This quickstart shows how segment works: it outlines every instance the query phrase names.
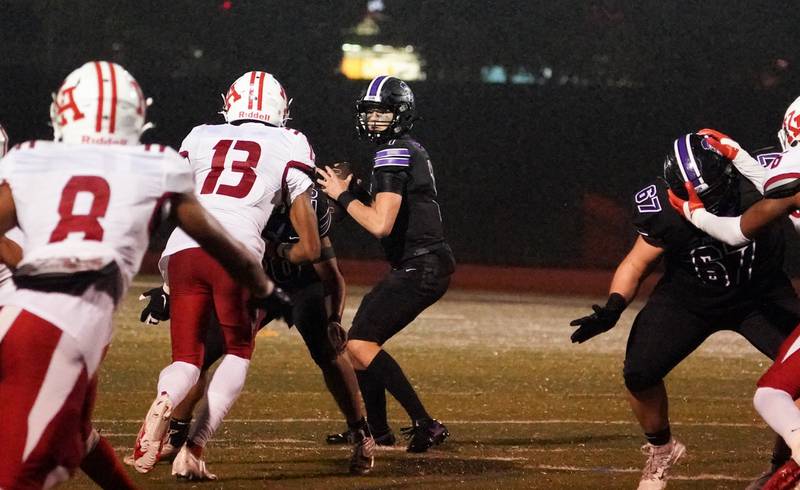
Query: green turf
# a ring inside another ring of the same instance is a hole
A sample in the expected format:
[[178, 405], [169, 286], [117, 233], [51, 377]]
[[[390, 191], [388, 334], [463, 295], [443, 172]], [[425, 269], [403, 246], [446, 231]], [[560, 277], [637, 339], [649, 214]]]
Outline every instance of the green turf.
[[[344, 429], [340, 417], [297, 333], [275, 324], [260, 335], [245, 391], [207, 450], [207, 462], [221, 480], [209, 483], [176, 483], [168, 465], [160, 465], [147, 475], [132, 474], [142, 488], [202, 487], [207, 488], [464, 488], [468, 489], [515, 488], [635, 488], [644, 458], [638, 447], [644, 442], [625, 402], [621, 372], [625, 340], [634, 311], [626, 312], [620, 326], [602, 337], [579, 346], [569, 344], [568, 320], [585, 313], [590, 300], [453, 292], [387, 345], [417, 387], [430, 412], [449, 426], [452, 439], [425, 455], [408, 455], [401, 446], [379, 452], [374, 472], [366, 477], [347, 476], [348, 448], [324, 445], [324, 434]], [[767, 466], [772, 437], [750, 405], [754, 381], [769, 364], [741, 340], [725, 334], [715, 338], [672, 373], [668, 380], [674, 434], [688, 446], [688, 455], [674, 470], [670, 488], [741, 488]], [[115, 340], [102, 368], [95, 422], [122, 456], [133, 444], [138, 426], [152, 399], [159, 370], [169, 361], [168, 328], [139, 325], [137, 296], [145, 287], [138, 283], [119, 312]], [[407, 424], [401, 408], [392, 400], [388, 408], [395, 430]], [[353, 290], [346, 316], [350, 318], [363, 290]], [[64, 488], [87, 488], [90, 482], [80, 475]]]

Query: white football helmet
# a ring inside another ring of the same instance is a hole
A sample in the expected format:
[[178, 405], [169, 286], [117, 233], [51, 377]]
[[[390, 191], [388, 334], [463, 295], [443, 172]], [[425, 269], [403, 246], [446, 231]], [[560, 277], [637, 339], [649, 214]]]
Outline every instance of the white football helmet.
[[778, 133], [778, 137], [783, 151], [786, 151], [790, 148], [798, 144], [800, 140], [800, 96], [788, 107], [784, 116], [782, 126]]
[[9, 140], [8, 136], [5, 130], [1, 124], [0, 127], [0, 159], [8, 152]]
[[55, 140], [71, 143], [114, 144], [138, 144], [141, 133], [150, 126], [145, 124], [146, 107], [149, 101], [145, 99], [138, 83], [125, 69], [118, 64], [104, 61], [93, 61], [85, 64], [68, 75], [53, 98], [50, 111]]
[[227, 122], [250, 119], [264, 122], [277, 127], [283, 127], [288, 119], [290, 103], [282, 86], [271, 74], [261, 71], [250, 71], [239, 77], [230, 87], [227, 94], [223, 96], [224, 102], [222, 113]]

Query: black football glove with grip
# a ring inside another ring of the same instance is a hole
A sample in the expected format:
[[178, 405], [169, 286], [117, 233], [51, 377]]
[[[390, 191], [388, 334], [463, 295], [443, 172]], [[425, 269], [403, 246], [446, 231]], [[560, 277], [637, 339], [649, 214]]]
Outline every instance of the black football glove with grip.
[[[271, 294], [262, 298], [251, 297], [248, 301], [248, 307], [251, 312], [251, 317], [255, 322], [258, 327], [263, 326], [262, 322], [267, 318], [274, 319], [283, 318], [282, 312], [284, 311], [284, 307], [291, 307], [292, 303], [291, 296], [278, 286], [275, 286]], [[292, 319], [284, 319], [291, 325]]]
[[162, 286], [146, 291], [140, 295], [139, 300], [141, 301], [149, 298], [149, 302], [142, 311], [140, 317], [140, 322], [151, 325], [157, 325], [161, 321], [165, 321], [170, 319], [170, 310], [169, 295], [164, 290]]
[[569, 326], [575, 326], [580, 327], [575, 330], [571, 336], [572, 343], [582, 343], [594, 337], [611, 329], [616, 324], [627, 305], [625, 298], [621, 295], [617, 293], [611, 293], [605, 306], [592, 305], [594, 312], [593, 314], [571, 321]]

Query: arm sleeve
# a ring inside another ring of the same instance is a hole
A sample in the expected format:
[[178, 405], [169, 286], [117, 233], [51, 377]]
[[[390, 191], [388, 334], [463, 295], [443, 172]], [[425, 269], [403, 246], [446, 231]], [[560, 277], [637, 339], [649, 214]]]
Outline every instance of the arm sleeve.
[[740, 222], [742, 216], [734, 217], [718, 217], [702, 208], [693, 212], [691, 221], [696, 227], [714, 238], [731, 246], [741, 246], [751, 242], [741, 231]]

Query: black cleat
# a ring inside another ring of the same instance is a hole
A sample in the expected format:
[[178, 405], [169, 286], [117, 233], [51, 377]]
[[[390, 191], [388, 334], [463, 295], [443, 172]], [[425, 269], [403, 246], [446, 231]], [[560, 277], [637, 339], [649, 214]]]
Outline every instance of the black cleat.
[[326, 441], [328, 444], [335, 445], [346, 444], [351, 445], [355, 444], [355, 436], [354, 431], [348, 429], [342, 433], [338, 433], [330, 434], [326, 436]]
[[414, 420], [413, 426], [401, 429], [403, 435], [410, 440], [407, 452], [418, 453], [423, 453], [433, 446], [441, 444], [450, 435], [445, 425], [434, 419]]
[[373, 437], [377, 446], [394, 446], [396, 442], [396, 438], [393, 432], [389, 429], [388, 431], [380, 435], [373, 435]]

